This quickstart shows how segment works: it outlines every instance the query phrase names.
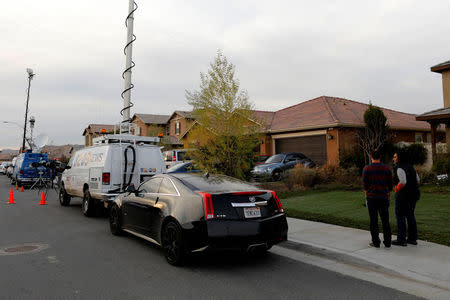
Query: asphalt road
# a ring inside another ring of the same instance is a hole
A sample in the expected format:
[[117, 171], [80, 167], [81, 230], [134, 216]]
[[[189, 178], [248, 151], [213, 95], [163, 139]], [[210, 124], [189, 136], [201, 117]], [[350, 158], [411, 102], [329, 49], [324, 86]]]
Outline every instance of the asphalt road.
[[[107, 218], [86, 218], [81, 214], [81, 199], [73, 199], [70, 207], [60, 207], [55, 191], [48, 192], [48, 205], [40, 206], [38, 191], [14, 192], [16, 204], [7, 204], [10, 186], [7, 177], [0, 175], [0, 299], [205, 299], [244, 299], [362, 299], [410, 299], [415, 297], [394, 290], [349, 277], [271, 253], [263, 257], [256, 258], [229, 253], [195, 255], [185, 267], [174, 267], [167, 264], [161, 250], [152, 244], [129, 235], [117, 237], [110, 234]], [[14, 246], [24, 246], [20, 250], [30, 250], [34, 246], [40, 246], [39, 251], [23, 252], [4, 252]]]

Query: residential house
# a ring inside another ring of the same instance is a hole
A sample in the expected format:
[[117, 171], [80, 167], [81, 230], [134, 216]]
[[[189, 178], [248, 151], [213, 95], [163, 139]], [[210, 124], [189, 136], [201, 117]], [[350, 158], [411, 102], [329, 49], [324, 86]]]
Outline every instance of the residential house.
[[446, 152], [450, 154], [450, 61], [442, 63], [429, 68], [433, 72], [440, 73], [442, 76], [443, 96], [444, 106], [443, 108], [434, 110], [423, 114], [416, 117], [416, 120], [428, 122], [430, 127], [431, 133], [432, 147], [432, 151], [433, 161], [436, 157], [437, 150], [436, 145], [439, 141], [439, 135], [437, 130], [440, 124], [445, 124], [446, 128]]
[[[358, 142], [357, 133], [359, 129], [365, 126], [363, 116], [368, 107], [368, 104], [335, 97], [322, 96], [274, 112], [254, 110], [252, 121], [260, 125], [264, 135], [261, 140], [260, 149], [260, 155], [271, 155], [286, 152], [301, 152], [319, 164], [338, 164], [341, 152], [358, 149]], [[396, 111], [385, 108], [381, 108], [393, 133], [393, 142], [431, 142], [430, 128], [426, 122], [416, 120], [415, 115]], [[440, 131], [437, 138], [442, 140], [446, 134]], [[182, 136], [182, 140], [187, 135], [186, 131]]]
[[112, 133], [114, 130], [114, 125], [104, 124], [89, 124], [87, 128], [85, 128], [82, 135], [85, 137], [85, 147], [88, 147], [93, 145], [93, 138], [100, 136], [101, 134], [108, 133]]
[[142, 136], [150, 136], [148, 135], [157, 136], [161, 134], [164, 136], [169, 136], [168, 123], [170, 115], [143, 114], [140, 113], [138, 114], [134, 114], [132, 118], [132, 123], [135, 123], [137, 127], [137, 131], [136, 134]]

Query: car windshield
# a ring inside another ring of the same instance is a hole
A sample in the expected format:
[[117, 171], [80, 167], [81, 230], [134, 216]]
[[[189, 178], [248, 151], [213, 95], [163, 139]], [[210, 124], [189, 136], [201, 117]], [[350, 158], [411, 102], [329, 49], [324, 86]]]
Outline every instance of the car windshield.
[[177, 164], [167, 169], [167, 171], [168, 173], [177, 171], [181, 169], [185, 169], [189, 164], [188, 164], [180, 163], [182, 164]]
[[195, 175], [192, 174], [188, 175], [174, 175], [193, 191], [200, 191], [212, 193], [221, 192], [231, 192], [250, 191], [254, 191], [259, 189], [254, 186], [246, 183], [237, 179], [231, 177], [220, 175], [212, 175], [208, 177], [201, 175]]
[[265, 163], [279, 163], [283, 161], [285, 155], [281, 154], [276, 154], [278, 155], [274, 155], [270, 157], [270, 158], [265, 161]]

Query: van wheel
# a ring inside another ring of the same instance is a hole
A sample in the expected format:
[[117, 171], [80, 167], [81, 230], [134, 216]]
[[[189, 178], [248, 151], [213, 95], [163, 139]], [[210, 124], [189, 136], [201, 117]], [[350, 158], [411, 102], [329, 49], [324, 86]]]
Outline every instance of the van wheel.
[[85, 216], [90, 217], [94, 215], [95, 207], [95, 202], [92, 198], [90, 194], [89, 190], [85, 190], [82, 202], [82, 211]]
[[59, 194], [59, 201], [61, 206], [68, 206], [70, 203], [71, 198], [67, 193], [64, 187], [64, 185], [61, 185], [60, 191]]

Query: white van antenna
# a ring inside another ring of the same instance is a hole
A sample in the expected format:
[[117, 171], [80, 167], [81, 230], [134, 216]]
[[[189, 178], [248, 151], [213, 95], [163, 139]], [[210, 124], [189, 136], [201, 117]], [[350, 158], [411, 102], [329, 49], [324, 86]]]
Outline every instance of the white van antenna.
[[127, 43], [124, 49], [124, 53], [126, 57], [126, 67], [122, 75], [124, 82], [124, 89], [122, 93], [123, 104], [123, 108], [120, 112], [122, 116], [122, 123], [131, 123], [130, 110], [133, 105], [131, 101], [131, 91], [134, 87], [131, 81], [131, 71], [135, 64], [132, 59], [132, 43], [136, 40], [136, 36], [133, 33], [134, 13], [137, 9], [138, 6], [134, 0], [129, 0], [129, 13], [125, 21], [125, 24], [127, 28]]

